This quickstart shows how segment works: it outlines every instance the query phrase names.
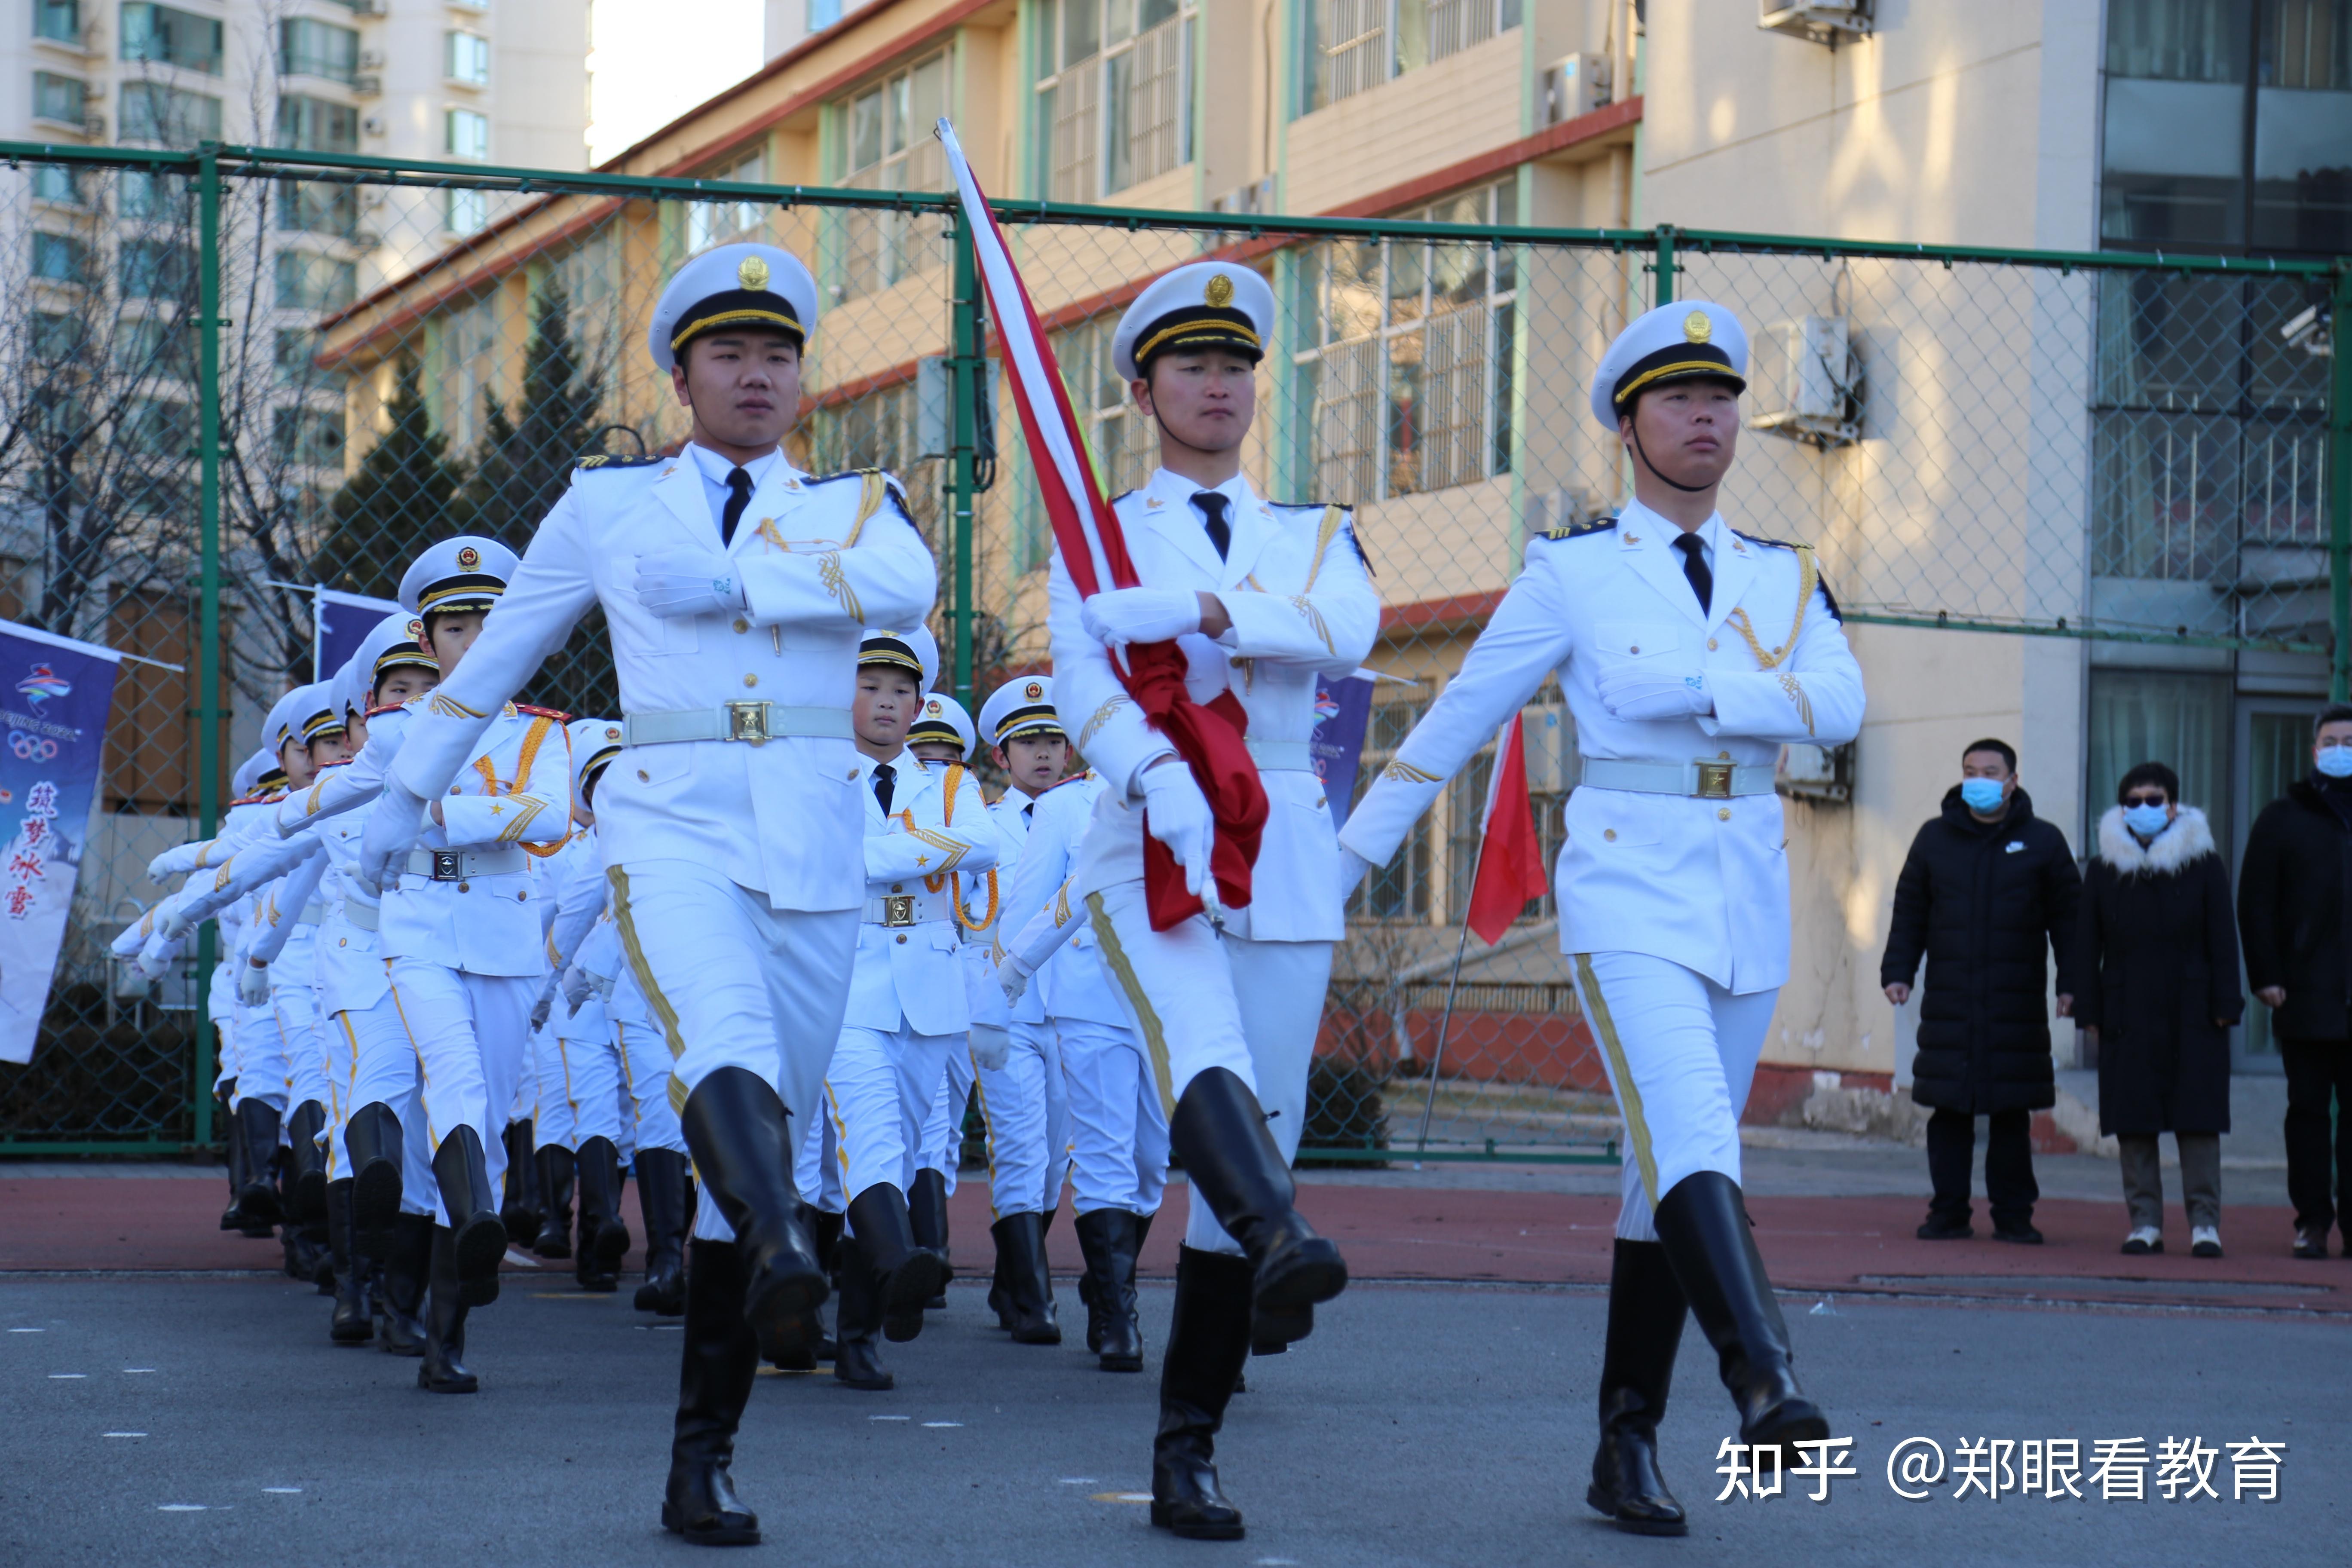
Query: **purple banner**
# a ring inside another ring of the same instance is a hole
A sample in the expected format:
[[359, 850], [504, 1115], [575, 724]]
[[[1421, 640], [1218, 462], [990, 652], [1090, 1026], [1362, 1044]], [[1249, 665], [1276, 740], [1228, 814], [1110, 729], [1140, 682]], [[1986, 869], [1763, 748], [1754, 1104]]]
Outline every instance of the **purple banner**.
[[1322, 779], [1335, 825], [1343, 827], [1351, 807], [1361, 753], [1367, 731], [1374, 681], [1365, 675], [1353, 675], [1335, 679], [1318, 676], [1316, 700], [1318, 721], [1310, 743], [1310, 752], [1318, 776]]
[[315, 590], [314, 680], [323, 680], [336, 673], [358, 649], [364, 638], [387, 616], [401, 610], [397, 603], [331, 589]]

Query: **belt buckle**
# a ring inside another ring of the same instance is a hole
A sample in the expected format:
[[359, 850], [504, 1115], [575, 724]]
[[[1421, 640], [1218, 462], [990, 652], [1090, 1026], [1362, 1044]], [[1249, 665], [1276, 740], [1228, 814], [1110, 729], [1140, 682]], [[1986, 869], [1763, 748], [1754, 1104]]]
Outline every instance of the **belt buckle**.
[[430, 851], [432, 858], [431, 879], [440, 881], [459, 879], [463, 874], [463, 852], [457, 850], [436, 850]]
[[912, 894], [884, 897], [884, 918], [881, 923], [887, 928], [904, 928], [915, 925], [915, 898]]
[[1695, 795], [1701, 799], [1728, 800], [1732, 795], [1733, 763], [1722, 761], [1702, 761], [1696, 763], [1698, 771], [1698, 785]]
[[729, 717], [728, 740], [747, 742], [755, 746], [761, 744], [771, 738], [768, 727], [769, 703], [766, 700], [729, 700], [725, 705]]

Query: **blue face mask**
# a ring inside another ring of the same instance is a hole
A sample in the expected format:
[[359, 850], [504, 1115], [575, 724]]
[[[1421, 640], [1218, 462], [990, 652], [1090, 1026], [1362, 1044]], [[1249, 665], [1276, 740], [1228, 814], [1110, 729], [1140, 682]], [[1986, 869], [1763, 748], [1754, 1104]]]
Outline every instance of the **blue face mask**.
[[1997, 811], [2002, 804], [2004, 785], [2001, 781], [1979, 777], [1963, 779], [1960, 787], [1962, 799], [1971, 811], [1987, 814]]
[[2125, 807], [2124, 819], [2127, 826], [2142, 839], [2151, 839], [2164, 831], [2169, 824], [2167, 806], [2161, 805], [2141, 804]]
[[2316, 752], [2316, 767], [2321, 773], [2331, 778], [2352, 777], [2352, 747], [2341, 745], [2322, 746]]

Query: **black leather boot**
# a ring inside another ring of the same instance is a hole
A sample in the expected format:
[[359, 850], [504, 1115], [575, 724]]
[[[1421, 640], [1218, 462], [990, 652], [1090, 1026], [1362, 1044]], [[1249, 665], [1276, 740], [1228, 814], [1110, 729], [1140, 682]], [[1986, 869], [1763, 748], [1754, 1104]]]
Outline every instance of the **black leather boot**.
[[895, 1184], [878, 1182], [856, 1196], [848, 1205], [848, 1226], [876, 1276], [885, 1337], [893, 1342], [907, 1342], [920, 1335], [923, 1310], [945, 1284], [948, 1271], [944, 1258], [915, 1243], [907, 1200]]
[[403, 1193], [403, 1130], [392, 1108], [377, 1100], [359, 1109], [347, 1122], [344, 1137], [352, 1173], [352, 1220], [362, 1236], [373, 1237], [362, 1250], [375, 1251], [388, 1247], [388, 1235], [398, 1215]]
[[1688, 1531], [1685, 1513], [1663, 1479], [1656, 1455], [1656, 1428], [1664, 1413], [1686, 1306], [1663, 1244], [1615, 1240], [1604, 1352], [1599, 1395], [1600, 1436], [1586, 1501], [1629, 1533], [1679, 1536]]
[[510, 1238], [534, 1237], [541, 1229], [543, 1215], [537, 1191], [537, 1163], [535, 1159], [534, 1122], [530, 1117], [509, 1122], [504, 1134], [507, 1160], [502, 1183], [500, 1218]]
[[1189, 1539], [1237, 1540], [1244, 1533], [1240, 1511], [1221, 1492], [1213, 1460], [1213, 1439], [1248, 1354], [1252, 1299], [1257, 1273], [1249, 1260], [1181, 1247], [1169, 1342], [1163, 1363], [1159, 1424], [1154, 1450], [1150, 1523]]
[[1079, 1215], [1075, 1223], [1087, 1266], [1086, 1294], [1088, 1310], [1087, 1347], [1097, 1354], [1102, 1371], [1140, 1372], [1143, 1363], [1143, 1347], [1138, 1321], [1133, 1281], [1136, 1215], [1126, 1209], [1102, 1208]]
[[845, 1236], [840, 1245], [834, 1367], [835, 1379], [847, 1387], [868, 1391], [886, 1391], [895, 1387], [895, 1377], [880, 1362], [877, 1343], [882, 1319], [879, 1282], [866, 1246], [860, 1237]]
[[374, 1324], [376, 1342], [386, 1353], [412, 1357], [424, 1354], [426, 1333], [422, 1313], [431, 1270], [436, 1226], [431, 1216], [402, 1211], [395, 1215], [389, 1230]]
[[562, 1260], [573, 1256], [571, 1235], [576, 1163], [573, 1152], [557, 1144], [541, 1145], [535, 1152], [542, 1204], [541, 1224], [531, 1244], [533, 1253], [544, 1258]]
[[468, 1307], [487, 1305], [498, 1300], [499, 1270], [509, 1240], [496, 1212], [496, 1194], [488, 1177], [486, 1153], [476, 1129], [461, 1124], [442, 1141], [433, 1158], [433, 1167], [445, 1209], [450, 1216], [457, 1279], [462, 1284]]
[[339, 1344], [365, 1344], [373, 1334], [364, 1288], [364, 1272], [354, 1247], [351, 1212], [352, 1182], [348, 1178], [329, 1183], [326, 1193], [327, 1215], [335, 1278], [335, 1303], [331, 1320], [330, 1341]]
[[245, 1184], [247, 1163], [242, 1120], [229, 1108], [236, 1080], [225, 1079], [214, 1092], [218, 1114], [217, 1123], [223, 1130], [229, 1200], [220, 1218], [219, 1228], [224, 1231], [238, 1230], [243, 1226], [239, 1196]]
[[1034, 1211], [1006, 1215], [992, 1226], [1000, 1275], [1008, 1302], [1008, 1327], [1014, 1343], [1056, 1346], [1063, 1339], [1055, 1314], [1044, 1244], [1043, 1215]]
[[629, 1248], [631, 1239], [618, 1212], [620, 1181], [617, 1150], [610, 1141], [600, 1136], [583, 1141], [575, 1155], [580, 1201], [579, 1239], [575, 1253], [575, 1278], [582, 1289], [607, 1293], [617, 1289], [620, 1265]]
[[1317, 1234], [1295, 1207], [1296, 1189], [1254, 1093], [1231, 1070], [1213, 1067], [1195, 1076], [1188, 1085], [1171, 1121], [1171, 1142], [1195, 1193], [1243, 1249], [1255, 1269], [1255, 1304], [1262, 1324], [1277, 1333], [1312, 1320], [1299, 1311], [1339, 1295], [1347, 1282], [1347, 1268], [1335, 1244]]
[[[285, 1214], [272, 1174], [279, 1144], [280, 1117], [275, 1109], [257, 1099], [248, 1098], [236, 1107], [236, 1118], [243, 1133], [247, 1163], [236, 1206], [241, 1231], [255, 1236], [257, 1227], [274, 1226]], [[265, 1227], [258, 1234], [268, 1234]]]
[[688, 1222], [688, 1163], [685, 1154], [674, 1151], [640, 1149], [636, 1157], [640, 1209], [646, 1233], [646, 1279], [635, 1294], [635, 1309], [677, 1318], [686, 1310], [687, 1287], [683, 1264]]
[[325, 1155], [318, 1141], [327, 1123], [326, 1108], [313, 1100], [296, 1106], [287, 1122], [290, 1179], [289, 1217], [305, 1224], [327, 1219]]
[[457, 1233], [437, 1226], [433, 1229], [430, 1281], [425, 1311], [426, 1338], [417, 1380], [419, 1388], [444, 1394], [469, 1394], [478, 1391], [478, 1378], [463, 1363], [466, 1320], [469, 1310], [469, 1283], [462, 1278], [459, 1268], [461, 1250]]
[[764, 1358], [772, 1361], [805, 1346], [815, 1331], [815, 1310], [828, 1295], [828, 1285], [801, 1215], [792, 1171], [791, 1118], [775, 1091], [763, 1079], [745, 1068], [726, 1067], [706, 1075], [688, 1100], [679, 1120], [703, 1188], [734, 1232], [747, 1269], [746, 1310]]
[[735, 1436], [757, 1373], [760, 1349], [744, 1316], [747, 1273], [736, 1244], [699, 1240], [692, 1243], [692, 1265], [685, 1282], [683, 1356], [670, 1465], [661, 1517], [664, 1528], [698, 1545], [754, 1545], [761, 1542], [758, 1517], [735, 1497], [730, 1474]]
[[[1739, 1186], [1719, 1173], [1701, 1171], [1683, 1179], [1656, 1204], [1655, 1228], [1691, 1311], [1718, 1356], [1720, 1374], [1739, 1415], [1741, 1441], [1755, 1447], [1822, 1439], [1829, 1435], [1825, 1415], [1803, 1394], [1793, 1375], [1788, 1331], [1754, 1242]], [[1783, 1448], [1784, 1470], [1799, 1457]]]
[[[950, 1258], [948, 1196], [944, 1173], [933, 1169], [922, 1168], [917, 1171], [913, 1186], [908, 1194], [910, 1226], [916, 1246], [935, 1251], [945, 1264]], [[951, 1263], [940, 1289], [926, 1304], [927, 1310], [944, 1310], [947, 1305], [943, 1286], [953, 1278]]]

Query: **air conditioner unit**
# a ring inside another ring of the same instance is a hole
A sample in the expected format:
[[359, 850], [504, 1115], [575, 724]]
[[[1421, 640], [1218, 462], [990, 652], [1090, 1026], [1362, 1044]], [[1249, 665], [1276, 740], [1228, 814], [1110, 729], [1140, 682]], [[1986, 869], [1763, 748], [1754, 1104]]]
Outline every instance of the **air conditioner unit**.
[[1775, 789], [1784, 796], [1844, 805], [1852, 801], [1854, 778], [1855, 744], [1851, 742], [1826, 747], [1806, 742], [1783, 745], [1775, 770]]
[[381, 18], [387, 15], [387, 0], [347, 0], [354, 16], [365, 18]]
[[354, 75], [351, 86], [355, 96], [365, 98], [382, 96], [383, 85], [381, 76], [371, 73]]
[[85, 117], [83, 123], [83, 133], [93, 139], [102, 140], [107, 134], [107, 121], [102, 114], [89, 114]]
[[1271, 214], [1275, 209], [1275, 179], [1270, 174], [1256, 181], [1244, 184], [1213, 198], [1210, 209], [1214, 212], [1238, 216]]
[[1841, 37], [1865, 37], [1873, 33], [1874, 0], [1814, 0], [1811, 3], [1788, 4], [1781, 0], [1759, 0], [1759, 27], [1834, 47]]
[[1543, 123], [1547, 126], [1562, 122], [1605, 106], [1612, 101], [1612, 65], [1609, 56], [1583, 51], [1565, 57], [1546, 69], [1543, 76]]
[[[919, 458], [944, 458], [953, 457], [952, 399], [948, 359], [944, 356], [927, 356], [917, 361], [916, 456]], [[998, 406], [1001, 361], [991, 357], [983, 361], [986, 377], [982, 403], [990, 415]], [[997, 455], [992, 417], [983, 416], [981, 429], [972, 433], [976, 458], [988, 461]]]
[[362, 127], [363, 133], [372, 136], [382, 136], [386, 134], [386, 122], [381, 115], [368, 115], [362, 120]]
[[362, 48], [359, 53], [358, 64], [361, 68], [366, 70], [381, 70], [388, 62], [386, 52], [383, 48]]
[[1851, 351], [1848, 321], [1839, 316], [1812, 316], [1768, 324], [1751, 341], [1746, 426], [1825, 448], [1861, 440], [1861, 372]]
[[1534, 538], [1549, 530], [1571, 526], [1601, 514], [1605, 509], [1597, 506], [1586, 491], [1564, 487], [1541, 489], [1531, 489], [1527, 492], [1525, 522], [1527, 537]]

